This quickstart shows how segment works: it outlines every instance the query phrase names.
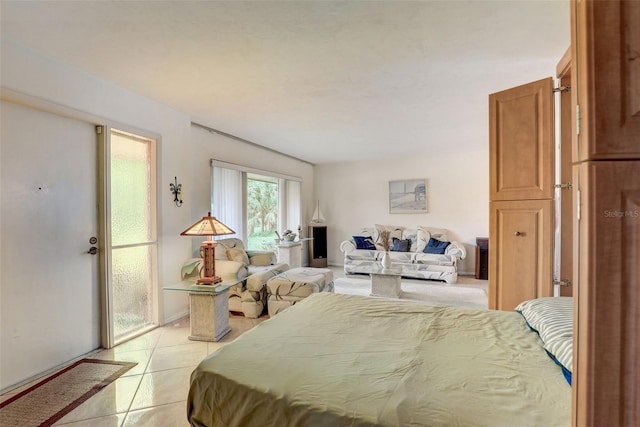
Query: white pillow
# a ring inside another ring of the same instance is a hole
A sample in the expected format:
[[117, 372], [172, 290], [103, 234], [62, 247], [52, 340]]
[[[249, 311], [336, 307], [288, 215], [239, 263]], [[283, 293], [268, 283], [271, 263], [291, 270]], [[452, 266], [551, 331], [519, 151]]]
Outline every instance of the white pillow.
[[374, 228], [365, 227], [358, 230], [359, 231], [351, 235], [356, 236], [371, 237], [373, 241], [377, 240], [378, 236], [377, 234], [377, 230]]
[[247, 253], [241, 248], [231, 248], [226, 250], [227, 257], [229, 260], [238, 262], [242, 264], [247, 267], [250, 263]]
[[438, 240], [447, 242], [450, 241], [448, 237], [448, 232], [446, 229], [442, 229], [424, 226], [418, 226], [419, 231], [421, 229], [429, 233], [431, 238], [432, 237]]
[[415, 252], [419, 253], [423, 252], [431, 236], [429, 232], [427, 230], [420, 228], [419, 227], [417, 231], [416, 244], [416, 248]]
[[514, 310], [523, 315], [528, 324], [533, 330], [537, 331], [543, 343], [545, 348], [563, 367], [571, 373], [572, 370], [573, 328], [573, 297], [543, 297], [522, 302]]

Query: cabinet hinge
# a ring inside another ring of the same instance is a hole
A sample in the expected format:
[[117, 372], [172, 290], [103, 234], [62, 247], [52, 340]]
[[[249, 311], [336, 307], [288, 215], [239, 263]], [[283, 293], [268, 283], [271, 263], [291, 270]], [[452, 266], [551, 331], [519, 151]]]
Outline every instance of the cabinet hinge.
[[576, 134], [579, 135], [580, 135], [581, 123], [581, 119], [580, 106], [578, 105], [576, 105]]
[[553, 88], [553, 92], [568, 92], [571, 90], [571, 86], [567, 85], [565, 86], [560, 86], [556, 88]]
[[572, 284], [573, 283], [569, 280], [556, 280], [552, 283], [555, 285], [564, 286], [571, 286]]
[[556, 184], [555, 183], [554, 188], [567, 189], [572, 189], [573, 187], [571, 182], [566, 182], [568, 183], [564, 183]]
[[96, 125], [95, 127], [95, 131], [98, 135], [102, 134], [103, 130], [103, 126], [101, 125]]

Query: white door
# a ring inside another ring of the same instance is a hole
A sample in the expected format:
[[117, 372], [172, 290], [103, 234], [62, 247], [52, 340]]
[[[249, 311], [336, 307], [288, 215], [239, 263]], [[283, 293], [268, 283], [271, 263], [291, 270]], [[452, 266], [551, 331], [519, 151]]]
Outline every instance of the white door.
[[98, 257], [88, 253], [92, 236], [97, 238], [96, 177], [96, 137], [94, 125], [2, 101], [0, 144], [0, 207], [0, 257], [1, 261], [0, 312], [1, 335], [0, 352], [0, 390], [75, 358], [100, 346], [100, 323], [98, 272]]

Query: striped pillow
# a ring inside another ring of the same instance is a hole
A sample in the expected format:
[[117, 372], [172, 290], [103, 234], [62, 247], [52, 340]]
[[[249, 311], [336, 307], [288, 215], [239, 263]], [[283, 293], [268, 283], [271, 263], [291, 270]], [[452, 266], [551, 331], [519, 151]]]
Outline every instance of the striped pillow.
[[539, 334], [545, 349], [554, 360], [563, 368], [563, 373], [571, 385], [571, 377], [573, 358], [573, 297], [544, 297], [523, 302], [517, 306], [515, 310], [523, 315], [529, 326]]

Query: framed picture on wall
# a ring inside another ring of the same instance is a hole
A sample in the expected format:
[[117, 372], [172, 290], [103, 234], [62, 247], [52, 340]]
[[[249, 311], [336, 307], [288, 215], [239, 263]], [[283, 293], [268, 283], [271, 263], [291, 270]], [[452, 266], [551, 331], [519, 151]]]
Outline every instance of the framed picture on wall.
[[389, 213], [427, 213], [427, 183], [426, 179], [412, 179], [410, 180], [399, 180], [389, 181]]

